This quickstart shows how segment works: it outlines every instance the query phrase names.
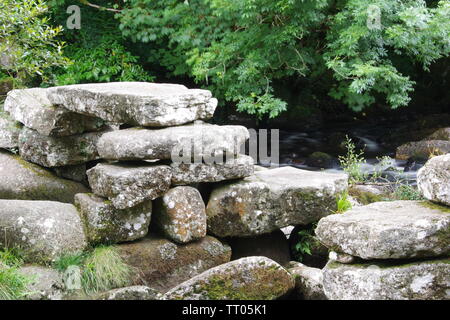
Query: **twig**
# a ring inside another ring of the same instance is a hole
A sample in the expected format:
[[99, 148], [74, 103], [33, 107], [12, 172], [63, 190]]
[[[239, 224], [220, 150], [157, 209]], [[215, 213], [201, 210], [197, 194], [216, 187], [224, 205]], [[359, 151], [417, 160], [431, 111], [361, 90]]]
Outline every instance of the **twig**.
[[119, 9], [110, 8], [102, 7], [102, 6], [91, 3], [85, 0], [80, 0], [80, 2], [89, 6], [100, 10], [104, 10], [117, 13], [121, 12], [123, 10]]

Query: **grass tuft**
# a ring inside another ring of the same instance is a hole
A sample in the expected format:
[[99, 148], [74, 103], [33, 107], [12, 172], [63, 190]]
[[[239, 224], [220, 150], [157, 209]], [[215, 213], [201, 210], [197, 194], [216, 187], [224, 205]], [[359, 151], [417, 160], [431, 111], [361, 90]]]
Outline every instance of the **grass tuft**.
[[131, 267], [126, 264], [120, 256], [115, 246], [98, 246], [91, 251], [86, 253], [69, 254], [61, 256], [53, 265], [56, 270], [63, 272], [72, 266], [76, 266], [80, 268], [81, 272], [81, 286], [85, 294], [90, 295], [95, 293], [125, 286], [130, 284], [131, 274]]
[[111, 246], [101, 246], [94, 249], [90, 255], [85, 259], [85, 268], [83, 273], [82, 282], [86, 293], [94, 293], [109, 290], [114, 288], [123, 287], [129, 284], [131, 276], [131, 269], [122, 259], [118, 253], [116, 248]]
[[32, 279], [29, 277], [22, 275], [19, 271], [20, 266], [23, 264], [23, 257], [17, 249], [7, 249], [0, 250], [0, 300], [18, 300], [23, 299], [28, 292], [27, 288]]

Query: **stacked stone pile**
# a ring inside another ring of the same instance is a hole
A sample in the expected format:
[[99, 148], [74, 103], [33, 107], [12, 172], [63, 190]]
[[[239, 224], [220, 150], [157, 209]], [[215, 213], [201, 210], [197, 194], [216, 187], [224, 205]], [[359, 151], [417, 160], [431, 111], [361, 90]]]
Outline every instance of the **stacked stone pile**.
[[342, 214], [329, 215], [320, 220], [315, 231], [316, 238], [329, 249], [329, 261], [323, 269], [309, 267], [297, 262], [292, 262], [287, 266], [289, 271], [296, 279], [295, 294], [302, 299], [359, 300], [446, 300], [450, 299], [450, 187], [450, 154], [432, 157], [418, 172], [418, 188], [427, 201], [402, 201], [378, 202], [363, 206], [358, 206]]
[[[200, 283], [210, 282], [224, 270], [226, 278], [240, 277], [245, 270], [256, 270], [254, 279], [242, 278], [242, 292], [235, 296], [205, 293], [197, 297], [186, 294], [186, 298], [277, 298], [289, 292], [293, 286], [293, 279], [278, 263], [263, 257], [245, 258], [258, 254], [241, 250], [235, 264], [227, 265], [231, 258], [231, 249], [222, 239], [232, 237], [237, 247], [240, 239], [258, 242], [258, 237], [270, 235], [289, 225], [306, 225], [334, 212], [336, 208], [336, 197], [347, 188], [347, 177], [342, 174], [315, 173], [289, 167], [254, 172], [253, 158], [240, 153], [249, 135], [247, 128], [240, 126], [219, 126], [203, 122], [213, 116], [217, 101], [208, 90], [189, 89], [180, 85], [124, 82], [116, 83], [74, 85], [44, 89], [38, 88], [9, 91], [0, 118], [0, 182], [0, 223], [2, 234], [0, 246], [21, 247], [30, 263], [48, 264], [62, 255], [83, 251], [90, 245], [117, 244], [120, 255], [137, 273], [135, 284], [145, 284], [163, 293], [179, 285], [184, 289], [175, 289], [164, 298], [178, 297], [180, 291], [190, 290], [191, 285], [182, 283], [198, 275]], [[132, 287], [123, 291], [132, 296], [146, 296], [147, 288]], [[260, 293], [256, 288], [269, 280], [274, 282]], [[215, 267], [219, 270], [200, 275]], [[45, 297], [61, 296], [52, 292]], [[117, 296], [113, 291], [107, 297]]]
[[323, 290], [328, 299], [385, 299], [389, 300], [434, 299], [450, 299], [450, 285], [449, 281], [450, 269], [450, 208], [425, 201], [395, 201], [391, 202], [379, 202], [355, 208], [341, 215], [328, 216], [320, 220], [315, 232], [320, 241], [332, 250], [329, 262], [323, 270]]

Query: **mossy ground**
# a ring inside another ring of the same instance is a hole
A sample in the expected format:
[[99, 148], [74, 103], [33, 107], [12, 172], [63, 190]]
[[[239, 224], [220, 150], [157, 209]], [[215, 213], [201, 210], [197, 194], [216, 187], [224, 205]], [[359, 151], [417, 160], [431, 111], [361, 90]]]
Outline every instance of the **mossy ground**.
[[431, 209], [438, 210], [441, 212], [446, 213], [450, 213], [450, 207], [442, 205], [429, 201], [423, 201], [419, 203], [424, 207]]

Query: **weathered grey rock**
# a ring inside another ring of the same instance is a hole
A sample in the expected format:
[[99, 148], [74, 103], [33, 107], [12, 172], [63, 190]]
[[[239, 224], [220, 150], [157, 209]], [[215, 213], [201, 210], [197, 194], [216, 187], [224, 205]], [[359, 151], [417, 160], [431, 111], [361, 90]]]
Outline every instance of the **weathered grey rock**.
[[437, 156], [432, 158], [418, 171], [417, 178], [418, 189], [423, 195], [427, 199], [450, 206], [450, 154], [445, 154], [447, 155]]
[[340, 253], [332, 251], [330, 252], [329, 253], [329, 260], [345, 264], [351, 264], [355, 262], [357, 258], [353, 256], [344, 253]]
[[178, 243], [187, 243], [205, 237], [207, 229], [205, 205], [199, 191], [193, 187], [185, 186], [179, 186], [171, 189], [164, 194], [164, 196], [156, 200], [155, 207], [154, 217], [158, 225], [168, 238]]
[[321, 269], [308, 267], [296, 261], [288, 270], [293, 276], [295, 280], [295, 286], [296, 296], [301, 299], [308, 300], [327, 300], [326, 296], [323, 289], [323, 273]]
[[136, 82], [115, 82], [111, 83], [85, 84], [49, 88], [48, 97], [53, 104], [62, 105], [71, 111], [101, 118], [108, 121], [133, 125], [138, 125], [156, 127], [180, 125], [199, 119], [208, 119], [212, 117], [217, 106], [217, 99], [213, 98], [210, 91], [198, 89], [189, 89], [183, 85]]
[[105, 243], [114, 243], [137, 240], [147, 235], [152, 213], [152, 205], [151, 201], [146, 201], [134, 207], [121, 210], [116, 209], [108, 200], [98, 197], [93, 194], [77, 194], [75, 197], [75, 205], [79, 211], [85, 227], [85, 231], [89, 242], [94, 244]]
[[343, 174], [335, 174], [309, 171], [287, 167], [255, 172], [253, 176], [237, 182], [228, 183], [213, 190], [207, 207], [208, 227], [208, 232], [221, 237], [232, 236], [249, 236], [269, 233], [277, 229], [294, 224], [301, 224], [305, 225], [318, 220], [336, 210], [336, 196], [347, 188], [347, 176]]
[[450, 253], [450, 209], [431, 205], [423, 201], [394, 201], [390, 202], [379, 202], [352, 209], [342, 214], [331, 215], [320, 220], [315, 232], [320, 241], [328, 247], [337, 252], [341, 252], [366, 259], [396, 259], [440, 256]]
[[204, 182], [217, 182], [242, 178], [250, 176], [254, 173], [254, 166], [252, 157], [243, 155], [239, 155], [237, 158], [231, 159], [225, 162], [221, 163], [205, 164], [207, 163], [171, 163], [172, 173], [172, 185], [181, 185]]
[[281, 266], [269, 258], [254, 256], [240, 259], [215, 267], [183, 283], [167, 292], [161, 299], [167, 300], [271, 300], [279, 298], [285, 295], [294, 288], [294, 281], [291, 275]]
[[335, 262], [330, 262], [323, 270], [323, 285], [326, 296], [331, 300], [450, 300], [450, 285], [449, 281], [450, 267], [450, 260], [448, 259], [414, 262], [408, 264], [396, 265], [385, 263], [375, 263], [371, 262], [353, 265], [349, 264], [342, 264]]
[[160, 294], [156, 290], [146, 286], [132, 286], [116, 289], [111, 290], [98, 295], [95, 300], [157, 300]]
[[182, 245], [178, 245], [168, 240], [156, 235], [148, 235], [148, 237], [134, 242], [118, 245], [119, 252], [124, 261], [137, 270], [136, 275], [135, 284], [141, 284], [148, 285], [157, 290], [163, 293], [175, 286], [207, 270], [216, 266], [230, 261], [231, 253], [230, 247], [224, 244], [215, 238], [208, 236], [198, 241]]
[[76, 135], [64, 137], [50, 137], [42, 135], [35, 131], [24, 127], [19, 136], [19, 151], [22, 158], [28, 161], [47, 167], [55, 167], [80, 164], [94, 160], [99, 159], [96, 146], [97, 141], [103, 133], [102, 132], [86, 133], [80, 135]]
[[105, 164], [101, 163], [87, 171], [89, 183], [94, 193], [99, 196], [108, 198], [117, 209], [124, 209], [133, 207], [147, 200], [152, 200], [164, 194], [170, 188], [171, 174], [170, 167], [163, 165], [157, 165], [143, 162], [141, 163], [127, 163]]
[[176, 156], [182, 154], [191, 164], [191, 155], [194, 155], [201, 164], [202, 157], [206, 157], [212, 154], [219, 154], [224, 151], [230, 154], [237, 154], [241, 145], [249, 138], [248, 130], [242, 126], [222, 126], [196, 123], [182, 126], [159, 129], [132, 128], [118, 131], [114, 131], [104, 134], [98, 143], [98, 151], [102, 158], [111, 160], [170, 159], [174, 162], [182, 162], [183, 159], [176, 159], [172, 154]]
[[0, 238], [0, 246], [5, 247], [19, 247], [25, 254], [27, 261], [32, 262], [48, 262], [54, 260], [63, 254], [68, 254], [82, 251], [86, 246], [86, 241], [81, 220], [74, 205], [50, 201], [3, 200], [0, 200], [0, 231], [2, 235]]
[[12, 118], [17, 121], [45, 136], [66, 136], [80, 134], [89, 131], [97, 131], [103, 128], [106, 122], [101, 119], [87, 116], [73, 112], [61, 107], [55, 106], [47, 99], [47, 89], [41, 88], [32, 88], [30, 89], [17, 89], [9, 92], [5, 101], [4, 106], [5, 111], [9, 112]]
[[279, 230], [277, 230], [271, 233], [252, 237], [241, 237], [227, 238], [226, 240], [232, 250], [232, 260], [236, 260], [244, 257], [257, 256], [263, 256], [271, 259], [283, 266], [285, 266], [290, 260], [289, 244], [283, 232]]
[[18, 156], [9, 153], [5, 151], [0, 151], [0, 199], [37, 200], [48, 200], [69, 203], [73, 202], [75, 194], [79, 193], [88, 192], [88, 189], [81, 184], [71, 181], [59, 178], [51, 172], [37, 165], [24, 161]]
[[14, 149], [18, 147], [18, 140], [20, 132], [22, 128], [21, 124], [11, 119], [9, 115], [2, 111], [1, 105], [0, 108], [0, 148], [7, 149]]
[[57, 176], [67, 179], [82, 183], [87, 184], [87, 176], [86, 174], [87, 168], [85, 163], [82, 164], [69, 166], [56, 167], [54, 168], [53, 169]]
[[31, 280], [27, 287], [27, 293], [24, 298], [30, 300], [61, 300], [63, 299], [65, 287], [63, 281], [62, 276], [59, 272], [54, 269], [38, 266], [29, 265], [29, 266], [20, 267], [19, 272], [30, 280]]
[[409, 142], [397, 148], [396, 153], [396, 159], [402, 160], [406, 160], [410, 158], [414, 158], [427, 159], [434, 155], [440, 155], [450, 153], [450, 141], [440, 140], [423, 140], [421, 141]]
[[448, 128], [441, 128], [436, 131], [427, 138], [426, 140], [441, 140], [450, 141], [450, 127], [446, 127]]

